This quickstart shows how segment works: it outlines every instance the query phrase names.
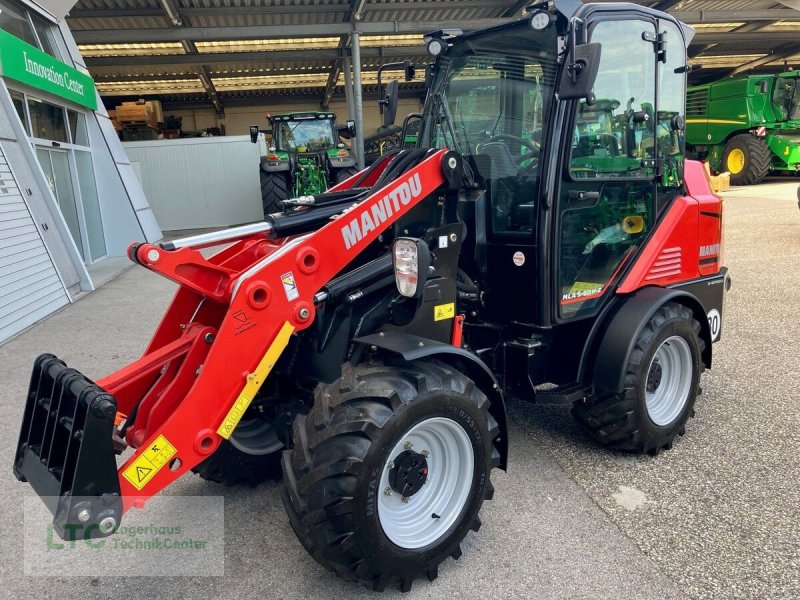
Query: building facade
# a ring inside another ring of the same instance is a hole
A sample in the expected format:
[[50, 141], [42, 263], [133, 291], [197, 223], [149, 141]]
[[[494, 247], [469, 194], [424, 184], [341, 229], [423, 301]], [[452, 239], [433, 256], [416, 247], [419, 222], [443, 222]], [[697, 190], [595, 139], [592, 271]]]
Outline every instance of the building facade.
[[70, 33], [64, 23], [37, 4], [19, 0], [0, 0], [0, 343], [95, 287], [92, 274], [109, 258], [123, 256], [132, 241], [158, 241], [162, 234], [135, 174], [117, 136]]

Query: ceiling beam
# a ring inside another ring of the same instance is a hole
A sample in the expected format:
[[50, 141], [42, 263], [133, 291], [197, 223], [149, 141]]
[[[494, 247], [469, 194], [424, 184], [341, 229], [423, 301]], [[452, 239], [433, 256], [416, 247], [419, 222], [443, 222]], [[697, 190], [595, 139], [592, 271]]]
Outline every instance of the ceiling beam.
[[[331, 61], [340, 58], [342, 50], [335, 48], [313, 49], [247, 52], [210, 53], [167, 55], [141, 55], [98, 57], [84, 57], [86, 67], [142, 66], [142, 68], [162, 66], [173, 66], [202, 64], [209, 65], [225, 64], [289, 62]], [[428, 55], [425, 46], [416, 46], [379, 48], [371, 47], [361, 49], [362, 59], [382, 57], [391, 58], [402, 58]]]
[[790, 43], [796, 41], [798, 37], [797, 31], [733, 31], [729, 32], [698, 32], [692, 40], [692, 45], [724, 43], [747, 43], [758, 42], [781, 43]]
[[367, 22], [331, 24], [297, 25], [290, 26], [280, 25], [257, 26], [195, 27], [182, 28], [179, 33], [175, 29], [165, 28], [121, 29], [103, 30], [74, 30], [73, 35], [78, 44], [167, 42], [183, 39], [194, 41], [209, 41], [342, 36], [350, 34], [355, 31], [366, 35], [416, 34], [427, 33], [438, 29], [459, 27], [463, 30], [475, 30], [507, 23], [509, 19], [501, 18], [478, 19], [447, 21], [379, 22]]
[[222, 104], [218, 93], [215, 87], [207, 68], [203, 65], [198, 67], [198, 75], [209, 97], [217, 112], [219, 113], [223, 112]]
[[[95, 82], [104, 84], [113, 83], [128, 83], [142, 81], [161, 81], [165, 80], [186, 81], [196, 81], [200, 76], [200, 66], [193, 71], [177, 74], [152, 73], [144, 74], [101, 74], [94, 77]], [[234, 73], [216, 72], [207, 68], [204, 72], [212, 80], [223, 80], [228, 78], [249, 77], [265, 77], [287, 75], [320, 74], [324, 74], [328, 67], [322, 67], [317, 72], [306, 69], [291, 68], [279, 71], [267, 71], [240, 73]], [[362, 67], [362, 73], [375, 73], [379, 67], [376, 66]], [[334, 88], [339, 86], [334, 80]]]
[[663, 11], [667, 11], [680, 2], [682, 0], [662, 0], [652, 7], [653, 9]]
[[786, 8], [787, 9], [743, 10], [684, 10], [674, 11], [669, 14], [686, 23], [719, 23], [765, 21], [788, 20], [800, 20], [800, 11]]
[[729, 75], [735, 75], [749, 71], [762, 66], [794, 55], [800, 53], [800, 43], [791, 44], [775, 49], [772, 53], [741, 65], [731, 70]]
[[506, 9], [502, 14], [503, 17], [511, 18], [516, 17], [529, 5], [534, 2], [531, 0], [516, 0], [513, 5]]

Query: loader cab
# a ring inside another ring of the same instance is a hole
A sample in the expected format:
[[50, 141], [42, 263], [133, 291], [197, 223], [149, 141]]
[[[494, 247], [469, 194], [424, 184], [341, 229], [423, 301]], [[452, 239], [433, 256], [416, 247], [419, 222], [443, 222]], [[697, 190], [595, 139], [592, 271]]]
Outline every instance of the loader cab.
[[[516, 321], [546, 328], [596, 315], [645, 241], [662, 211], [683, 189], [683, 124], [686, 69], [686, 33], [676, 21], [637, 5], [614, 5], [613, 11], [600, 5], [585, 5], [571, 19], [553, 9], [537, 23], [532, 19], [452, 39], [434, 67], [434, 82], [426, 104], [422, 144], [455, 149], [463, 155], [474, 189], [462, 194], [462, 214], [474, 213], [476, 235], [464, 258], [483, 282], [485, 314], [502, 322]], [[601, 44], [593, 96], [583, 98], [559, 99], [559, 86], [571, 62], [570, 48], [589, 43]]]

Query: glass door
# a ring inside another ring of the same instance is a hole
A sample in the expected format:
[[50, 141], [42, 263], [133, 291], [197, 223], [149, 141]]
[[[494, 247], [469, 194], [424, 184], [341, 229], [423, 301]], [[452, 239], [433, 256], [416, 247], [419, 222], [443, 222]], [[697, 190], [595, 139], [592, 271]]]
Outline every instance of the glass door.
[[80, 223], [75, 195], [75, 190], [69, 164], [69, 156], [67, 151], [36, 148], [39, 161], [65, 220], [82, 258], [86, 259], [83, 246]]
[[12, 91], [12, 97], [19, 116], [34, 145], [41, 167], [83, 260], [87, 263], [94, 262], [108, 255], [91, 151], [88, 126], [85, 114], [17, 91]]

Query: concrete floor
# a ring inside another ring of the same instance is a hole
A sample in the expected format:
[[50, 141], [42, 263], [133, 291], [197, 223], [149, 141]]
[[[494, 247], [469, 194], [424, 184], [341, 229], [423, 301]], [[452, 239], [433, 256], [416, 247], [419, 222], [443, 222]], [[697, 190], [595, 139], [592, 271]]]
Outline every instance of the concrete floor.
[[[797, 183], [781, 178], [756, 187], [736, 189], [725, 195], [725, 255], [734, 283], [726, 306], [723, 339], [715, 348], [714, 368], [703, 377], [703, 394], [685, 437], [670, 451], [655, 457], [633, 457], [599, 449], [580, 434], [565, 407], [512, 404], [511, 458], [508, 474], [495, 472], [496, 497], [482, 509], [483, 529], [467, 537], [462, 559], [443, 563], [436, 582], [418, 581], [407, 598], [800, 598], [800, 371], [796, 361], [800, 353], [800, 215], [795, 194]], [[31, 361], [41, 351], [53, 352], [91, 377], [101, 377], [137, 357], [170, 297], [172, 284], [137, 267], [0, 348], [0, 433], [6, 466], [0, 472], [0, 492], [4, 501], [0, 527], [5, 546], [0, 567], [0, 596], [21, 598], [234, 597], [294, 598], [375, 597], [359, 586], [343, 583], [317, 565], [294, 538], [280, 504], [278, 483], [251, 489], [226, 489], [188, 475], [168, 489], [171, 495], [225, 495], [225, 577], [115, 577], [112, 571], [101, 577], [24, 577], [21, 543], [23, 498], [33, 492], [13, 478], [10, 468]], [[400, 597], [394, 590], [383, 597]]]

